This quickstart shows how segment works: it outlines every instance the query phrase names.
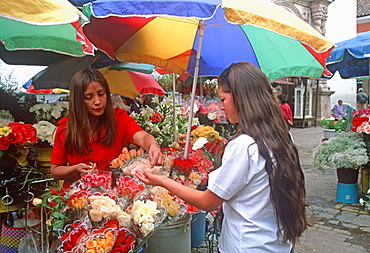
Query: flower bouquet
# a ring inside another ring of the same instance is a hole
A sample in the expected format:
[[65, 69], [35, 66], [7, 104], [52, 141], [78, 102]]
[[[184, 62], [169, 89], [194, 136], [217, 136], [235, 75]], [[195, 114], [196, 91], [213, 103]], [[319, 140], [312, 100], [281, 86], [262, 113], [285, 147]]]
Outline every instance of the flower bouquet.
[[351, 130], [355, 132], [367, 134], [370, 134], [370, 109], [368, 106], [367, 108], [359, 110], [356, 111], [352, 113], [352, 118], [353, 116], [352, 122], [352, 126]]
[[369, 188], [362, 198], [359, 199], [359, 203], [363, 206], [366, 211], [370, 212], [370, 188]]
[[[154, 103], [155, 108], [153, 109], [147, 106], [145, 109], [141, 110], [139, 114], [133, 112], [131, 115], [144, 130], [154, 136], [158, 142], [161, 148], [165, 148], [175, 146], [177, 137], [174, 133], [181, 134], [185, 134], [186, 132], [189, 115], [189, 111], [183, 109], [182, 111], [183, 105], [177, 103], [173, 103], [172, 99], [165, 97], [160, 101], [157, 95], [152, 100], [153, 105]], [[174, 125], [174, 110], [175, 112], [176, 125]], [[197, 121], [193, 119], [194, 125]]]

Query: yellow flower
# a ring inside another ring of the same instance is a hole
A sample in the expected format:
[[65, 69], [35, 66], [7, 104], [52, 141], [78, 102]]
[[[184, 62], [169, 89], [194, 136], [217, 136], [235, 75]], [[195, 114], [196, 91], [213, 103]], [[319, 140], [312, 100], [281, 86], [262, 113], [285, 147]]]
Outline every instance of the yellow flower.
[[12, 130], [8, 126], [4, 126], [0, 128], [0, 136], [3, 137], [7, 137]]

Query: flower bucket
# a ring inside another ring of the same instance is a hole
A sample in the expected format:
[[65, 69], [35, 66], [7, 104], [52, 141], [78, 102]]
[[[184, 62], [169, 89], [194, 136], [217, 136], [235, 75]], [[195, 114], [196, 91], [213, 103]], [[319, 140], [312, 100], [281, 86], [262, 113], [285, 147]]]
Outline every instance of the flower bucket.
[[36, 153], [35, 160], [37, 161], [37, 165], [40, 170], [46, 175], [49, 177], [47, 178], [51, 178], [50, 170], [51, 166], [50, 160], [51, 160], [52, 151], [52, 147], [46, 147], [36, 146]]
[[206, 225], [206, 221], [205, 216], [206, 218], [206, 212], [202, 211], [197, 213], [192, 214], [191, 227], [191, 248], [195, 248], [200, 246], [204, 243], [205, 229]]
[[329, 139], [333, 137], [337, 134], [335, 130], [336, 129], [323, 129], [324, 133], [324, 139]]
[[339, 183], [348, 184], [354, 184], [358, 182], [358, 177], [359, 171], [358, 169], [354, 169], [338, 168], [337, 171], [337, 175], [338, 181]]
[[144, 249], [143, 253], [161, 253], [170, 252], [183, 253], [187, 253], [191, 252], [190, 225], [191, 217], [188, 213], [183, 219], [162, 226], [154, 232], [154, 234], [148, 238], [148, 248]]
[[358, 188], [358, 183], [350, 184], [346, 184], [337, 182], [337, 190], [336, 201], [343, 203], [358, 203], [359, 199]]

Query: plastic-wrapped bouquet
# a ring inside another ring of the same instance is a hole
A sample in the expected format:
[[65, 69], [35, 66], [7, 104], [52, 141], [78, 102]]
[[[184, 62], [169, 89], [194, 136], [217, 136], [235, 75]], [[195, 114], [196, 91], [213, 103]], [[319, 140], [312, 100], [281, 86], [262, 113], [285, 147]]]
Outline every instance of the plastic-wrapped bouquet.
[[359, 203], [363, 206], [364, 206], [364, 209], [369, 212], [370, 212], [370, 188], [369, 188], [362, 198], [359, 199]]

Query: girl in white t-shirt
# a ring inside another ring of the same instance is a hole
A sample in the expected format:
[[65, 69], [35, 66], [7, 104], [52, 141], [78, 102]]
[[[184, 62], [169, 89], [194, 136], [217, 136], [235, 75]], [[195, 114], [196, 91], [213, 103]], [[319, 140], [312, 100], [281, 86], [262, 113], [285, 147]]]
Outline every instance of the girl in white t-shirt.
[[261, 70], [249, 63], [234, 63], [222, 72], [219, 79], [218, 93], [222, 103], [221, 107], [231, 123], [238, 123], [238, 130], [226, 147], [222, 160], [222, 165], [216, 170], [210, 173], [207, 191], [200, 191], [183, 186], [167, 177], [155, 175], [147, 172], [137, 171], [136, 176], [146, 184], [157, 185], [164, 187], [181, 198], [188, 203], [209, 212], [217, 208], [222, 204], [224, 216], [219, 244], [219, 248], [222, 253], [269, 252], [291, 252], [298, 239], [307, 228], [308, 224], [306, 217], [305, 185], [304, 176], [300, 163], [297, 150], [291, 139], [288, 128], [269, 80]]

